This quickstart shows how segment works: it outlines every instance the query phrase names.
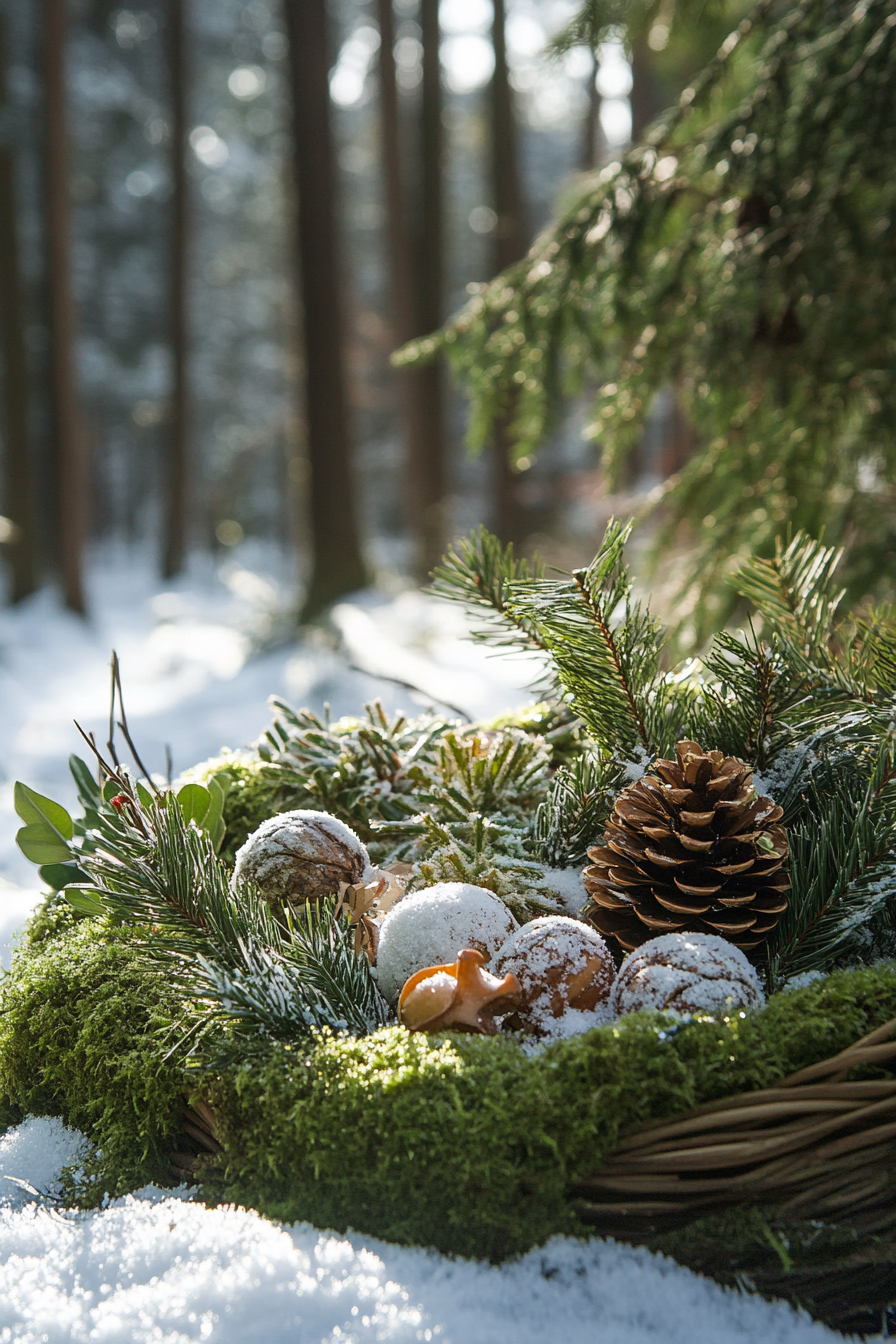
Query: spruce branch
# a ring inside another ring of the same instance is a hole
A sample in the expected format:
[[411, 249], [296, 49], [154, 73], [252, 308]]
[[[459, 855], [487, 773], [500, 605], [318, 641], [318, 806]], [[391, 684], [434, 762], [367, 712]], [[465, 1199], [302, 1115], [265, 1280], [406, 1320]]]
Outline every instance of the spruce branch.
[[512, 544], [503, 547], [498, 539], [481, 526], [449, 549], [442, 562], [433, 572], [432, 594], [447, 600], [460, 603], [483, 622], [473, 632], [474, 639], [511, 651], [543, 651], [544, 647], [537, 630], [514, 609], [509, 599], [516, 584], [541, 581], [544, 571], [541, 563], [515, 558]]
[[[850, 582], [859, 593], [880, 580], [879, 555], [893, 550], [892, 495], [896, 471], [896, 393], [891, 376], [891, 303], [896, 267], [888, 226], [896, 204], [891, 146], [896, 119], [896, 39], [892, 0], [806, 0], [784, 6], [769, 1], [756, 7], [638, 146], [584, 181], [579, 196], [535, 242], [529, 256], [477, 291], [441, 334], [424, 338], [398, 357], [406, 363], [445, 351], [470, 396], [473, 445], [482, 448], [513, 391], [515, 452], [538, 452], [564, 395], [579, 391], [588, 373], [602, 384], [588, 432], [602, 444], [604, 464], [617, 468], [639, 439], [656, 392], [672, 387], [702, 446], [665, 498], [675, 527], [683, 518], [693, 525], [700, 548], [688, 582], [700, 595], [725, 583], [719, 562], [746, 546], [769, 556], [782, 520], [816, 532], [824, 525], [852, 533]], [[603, 23], [604, 4], [582, 4], [570, 42], [589, 42]], [[879, 477], [870, 489], [858, 468], [873, 443]], [[706, 611], [696, 613], [703, 634]]]
[[896, 904], [896, 728], [891, 722], [881, 735], [875, 751], [868, 756], [856, 755], [813, 779], [806, 792], [806, 805], [801, 822], [790, 829], [790, 869], [792, 884], [789, 907], [777, 926], [768, 948], [769, 982], [776, 988], [792, 975], [815, 970], [826, 970], [849, 949], [861, 944], [860, 932], [882, 910]]
[[765, 623], [811, 667], [830, 667], [832, 663], [831, 645], [845, 588], [835, 586], [835, 575], [843, 555], [843, 548], [827, 547], [799, 531], [786, 547], [777, 538], [773, 560], [754, 556], [733, 574], [731, 583], [738, 593], [752, 602]]

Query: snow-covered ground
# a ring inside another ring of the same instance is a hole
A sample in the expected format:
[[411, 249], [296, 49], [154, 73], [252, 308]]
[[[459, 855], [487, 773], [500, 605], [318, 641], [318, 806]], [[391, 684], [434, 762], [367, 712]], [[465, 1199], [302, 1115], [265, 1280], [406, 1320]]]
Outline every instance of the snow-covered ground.
[[[841, 1338], [785, 1306], [730, 1292], [650, 1253], [596, 1239], [586, 1244], [559, 1238], [514, 1263], [494, 1268], [302, 1226], [282, 1227], [241, 1208], [211, 1209], [151, 1188], [94, 1213], [55, 1210], [51, 1191], [63, 1164], [76, 1159], [81, 1140], [54, 1120], [32, 1119], [0, 1138], [0, 1340], [175, 1344], [204, 1339], [223, 1344], [433, 1340], [449, 1344], [564, 1344], [570, 1340], [618, 1344], [805, 1344]], [[72, 719], [106, 743], [110, 648], [120, 653], [129, 723], [148, 769], [162, 772], [168, 742], [178, 771], [228, 746], [250, 742], [265, 727], [270, 693], [319, 711], [329, 701], [334, 715], [355, 711], [376, 695], [390, 708], [416, 708], [407, 691], [347, 666], [402, 679], [478, 718], [527, 701], [535, 666], [491, 657], [464, 639], [464, 619], [456, 609], [413, 592], [360, 595], [333, 611], [333, 632], [289, 639], [290, 584], [269, 555], [245, 551], [220, 570], [199, 564], [184, 581], [162, 587], [135, 558], [111, 550], [97, 556], [89, 578], [90, 618], [84, 622], [62, 611], [50, 592], [0, 614], [0, 952], [7, 965], [10, 940], [37, 898], [33, 870], [16, 850], [12, 788], [16, 778], [68, 804], [74, 801], [66, 757], [84, 751]]]
[[[209, 1340], [224, 1344], [318, 1344], [367, 1340], [406, 1344], [421, 1340], [450, 1344], [556, 1344], [568, 1341], [632, 1344], [814, 1344], [838, 1338], [788, 1307], [733, 1293], [647, 1252], [596, 1239], [584, 1244], [559, 1237], [515, 1263], [496, 1268], [389, 1245], [364, 1236], [327, 1234], [305, 1224], [283, 1227], [241, 1208], [208, 1209], [152, 1187], [91, 1214], [60, 1212], [34, 1201], [12, 1182], [8, 1206], [0, 1208], [0, 1340], [67, 1341], [100, 1340], [113, 1344]], [[0, 1141], [0, 1173], [25, 1179], [37, 1190], [49, 1190], [62, 1162], [77, 1158], [78, 1140], [57, 1121], [32, 1119]]]

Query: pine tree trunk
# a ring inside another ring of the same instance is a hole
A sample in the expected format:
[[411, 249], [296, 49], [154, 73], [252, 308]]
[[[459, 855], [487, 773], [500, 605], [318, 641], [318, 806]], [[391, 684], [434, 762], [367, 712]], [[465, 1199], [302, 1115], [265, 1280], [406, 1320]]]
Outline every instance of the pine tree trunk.
[[[4, 385], [5, 497], [3, 507], [15, 529], [7, 548], [10, 577], [10, 600], [17, 603], [36, 589], [36, 546], [28, 415], [28, 375], [25, 336], [25, 319], [18, 242], [15, 160], [11, 150], [5, 143], [0, 149], [0, 320]], [[7, 102], [6, 76], [8, 59], [5, 24], [0, 18], [0, 110]]]
[[288, 35], [293, 111], [293, 134], [298, 196], [298, 244], [303, 310], [305, 397], [310, 496], [311, 572], [302, 615], [305, 620], [321, 612], [330, 602], [362, 586], [366, 580], [360, 547], [351, 470], [342, 304], [339, 280], [335, 171], [328, 82], [329, 58], [326, 0], [286, 0], [284, 8]]
[[[527, 250], [527, 235], [520, 180], [517, 130], [507, 60], [505, 26], [505, 0], [494, 0], [493, 38], [495, 65], [491, 88], [491, 149], [494, 208], [497, 216], [494, 249], [494, 268], [498, 273], [520, 259]], [[508, 408], [505, 416], [496, 424], [493, 441], [493, 473], [494, 529], [501, 541], [518, 543], [523, 540], [524, 523], [518, 497], [518, 476], [511, 466], [509, 426], [513, 408]]]
[[172, 130], [171, 135], [171, 165], [172, 183], [170, 255], [170, 333], [172, 376], [170, 408], [165, 456], [162, 572], [166, 579], [180, 573], [185, 563], [189, 509], [189, 392], [187, 367], [189, 331], [189, 247], [188, 180], [186, 166], [188, 123], [187, 97], [188, 89], [185, 0], [169, 0], [169, 38], [168, 47], [171, 89]]
[[581, 167], [583, 171], [588, 171], [596, 167], [600, 157], [598, 147], [600, 131], [600, 116], [601, 96], [595, 83], [598, 71], [598, 59], [596, 53], [591, 52], [591, 68], [587, 86], [588, 100], [587, 110], [583, 128]]
[[[415, 544], [414, 566], [417, 578], [424, 581], [444, 550], [444, 450], [439, 369], [405, 369], [397, 373], [405, 433], [407, 470], [406, 499], [411, 534]], [[438, 325], [441, 319], [441, 299], [439, 293], [433, 306], [431, 288], [427, 296], [436, 313], [429, 312], [416, 319], [414, 262], [409, 245], [407, 200], [401, 167], [400, 119], [394, 53], [394, 24], [392, 0], [376, 0], [381, 43], [379, 54], [379, 83], [382, 161], [386, 202], [389, 269], [393, 326], [396, 347]], [[440, 233], [426, 241], [428, 248], [437, 250], [421, 259], [421, 273], [430, 265], [442, 267]], [[430, 211], [440, 223], [442, 206], [438, 200]], [[433, 113], [427, 102], [425, 115]], [[438, 174], [436, 191], [442, 186]]]
[[84, 437], [76, 381], [76, 321], [70, 258], [70, 207], [68, 174], [66, 57], [67, 17], [65, 0], [44, 0], [44, 47], [45, 67], [47, 276], [50, 336], [50, 391], [55, 455], [58, 562], [65, 605], [81, 615], [85, 610], [82, 573], [86, 495]]
[[[426, 334], [438, 328], [444, 318], [444, 215], [443, 190], [444, 160], [443, 100], [441, 79], [439, 9], [438, 0], [420, 0], [423, 64], [420, 152], [421, 158], [421, 191], [416, 259], [416, 334]], [[412, 401], [414, 421], [411, 487], [418, 545], [417, 567], [419, 576], [424, 579], [440, 559], [445, 548], [446, 445], [445, 440], [443, 371], [440, 361], [414, 371]]]
[[654, 57], [647, 40], [647, 30], [631, 35], [631, 57], [632, 87], [630, 98], [632, 117], [632, 143], [637, 144], [650, 124], [662, 110], [662, 100], [654, 69]]

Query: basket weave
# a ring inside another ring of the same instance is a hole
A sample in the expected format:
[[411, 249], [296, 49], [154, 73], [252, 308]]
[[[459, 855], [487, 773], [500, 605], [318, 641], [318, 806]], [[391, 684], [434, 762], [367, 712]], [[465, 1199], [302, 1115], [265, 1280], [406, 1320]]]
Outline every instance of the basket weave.
[[[746, 1203], [773, 1204], [779, 1214], [792, 1217], [853, 1219], [875, 1207], [896, 1188], [896, 1079], [850, 1082], [842, 1080], [854, 1070], [896, 1062], [896, 1018], [832, 1058], [791, 1074], [775, 1087], [725, 1099], [696, 1109], [672, 1122], [641, 1127], [622, 1142], [601, 1169], [580, 1183], [579, 1215], [599, 1229], [615, 1235], [635, 1230], [654, 1233], [710, 1210]], [[613, 1200], [595, 1200], [594, 1195], [614, 1195]]]
[[847, 1082], [847, 1074], [871, 1067], [891, 1070], [896, 1061], [896, 1018], [837, 1055], [788, 1076], [775, 1087], [723, 1099], [667, 1123], [643, 1126], [623, 1140], [602, 1167], [581, 1182], [573, 1193], [577, 1212], [596, 1232], [629, 1241], [654, 1241], [704, 1215], [736, 1207], [761, 1209], [770, 1245], [792, 1225], [842, 1231], [839, 1249], [807, 1266], [790, 1266], [786, 1249], [769, 1264], [742, 1264], [721, 1244], [707, 1247], [688, 1261], [695, 1268], [729, 1281], [741, 1281], [769, 1296], [786, 1297], [834, 1327], [868, 1333], [885, 1332], [896, 1301], [896, 1078]]

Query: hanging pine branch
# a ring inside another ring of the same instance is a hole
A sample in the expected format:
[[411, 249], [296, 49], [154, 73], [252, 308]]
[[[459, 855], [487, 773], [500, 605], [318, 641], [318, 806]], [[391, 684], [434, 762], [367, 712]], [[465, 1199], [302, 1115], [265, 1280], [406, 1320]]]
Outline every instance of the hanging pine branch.
[[857, 522], [855, 583], [881, 583], [881, 553], [893, 550], [892, 492], [896, 471], [896, 406], [890, 297], [896, 287], [896, 257], [891, 238], [896, 192], [892, 147], [896, 140], [896, 32], [894, 0], [803, 0], [757, 7], [641, 145], [592, 178], [578, 200], [537, 240], [528, 257], [479, 291], [441, 334], [409, 348], [401, 358], [421, 361], [444, 348], [471, 399], [470, 442], [482, 446], [513, 389], [515, 451], [529, 456], [539, 448], [562, 399], [592, 370], [603, 382], [590, 426], [612, 474], [638, 439], [656, 391], [674, 380], [704, 446], [666, 492], [678, 516], [691, 520], [704, 546], [693, 580], [703, 591], [718, 580], [709, 561], [741, 548], [766, 554], [788, 518], [817, 534], [826, 519], [838, 535], [849, 518]]

